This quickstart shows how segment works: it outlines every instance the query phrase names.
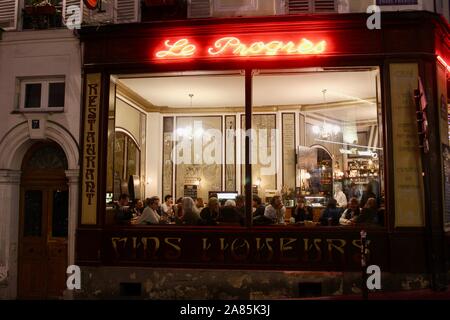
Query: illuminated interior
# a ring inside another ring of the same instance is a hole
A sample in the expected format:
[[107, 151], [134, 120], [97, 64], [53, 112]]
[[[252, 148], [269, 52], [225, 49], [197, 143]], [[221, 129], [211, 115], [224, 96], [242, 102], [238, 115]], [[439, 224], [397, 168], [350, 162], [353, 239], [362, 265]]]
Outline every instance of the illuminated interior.
[[[298, 197], [305, 197], [310, 205], [321, 208], [341, 189], [348, 198], [356, 197], [360, 199], [367, 185], [374, 184], [379, 205], [383, 202], [384, 185], [383, 172], [383, 137], [378, 68], [315, 68], [288, 70], [254, 70], [253, 74], [252, 159], [252, 191], [267, 202], [275, 195], [281, 195], [286, 206], [294, 206]], [[226, 191], [244, 194], [245, 160], [244, 138], [245, 130], [245, 84], [243, 70], [225, 72], [185, 72], [157, 74], [117, 75], [111, 79], [116, 85], [116, 99], [110, 104], [109, 127], [107, 192], [116, 200], [121, 193], [129, 191], [130, 176], [134, 176], [135, 197], [141, 199], [156, 196], [173, 195], [174, 199], [185, 196], [208, 198], [212, 192]], [[179, 161], [188, 159], [187, 164]]]

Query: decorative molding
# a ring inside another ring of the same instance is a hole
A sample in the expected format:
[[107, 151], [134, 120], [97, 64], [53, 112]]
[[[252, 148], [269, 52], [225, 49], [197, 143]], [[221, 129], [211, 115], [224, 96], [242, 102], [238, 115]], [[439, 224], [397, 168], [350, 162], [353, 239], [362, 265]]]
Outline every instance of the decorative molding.
[[18, 185], [20, 184], [21, 172], [20, 170], [0, 170], [0, 185]]
[[[29, 147], [33, 144], [34, 140], [30, 137], [28, 127], [28, 122], [24, 121], [11, 129], [0, 141], [0, 169], [14, 170], [20, 170], [22, 159]], [[54, 141], [59, 144], [64, 151], [68, 161], [68, 165], [69, 169], [79, 169], [79, 148], [77, 143], [73, 136], [61, 125], [55, 122], [49, 120], [46, 125], [45, 138]]]
[[80, 170], [78, 169], [72, 169], [70, 170], [66, 170], [65, 172], [66, 176], [68, 179], [68, 183], [71, 184], [78, 184], [80, 179]]
[[6, 281], [8, 274], [8, 268], [5, 266], [0, 264], [0, 284], [5, 281]]
[[160, 107], [156, 107], [147, 100], [131, 89], [118, 79], [117, 81], [116, 79], [116, 95], [121, 95], [125, 98], [129, 100], [134, 104], [141, 107], [141, 108], [147, 112], [159, 112]]

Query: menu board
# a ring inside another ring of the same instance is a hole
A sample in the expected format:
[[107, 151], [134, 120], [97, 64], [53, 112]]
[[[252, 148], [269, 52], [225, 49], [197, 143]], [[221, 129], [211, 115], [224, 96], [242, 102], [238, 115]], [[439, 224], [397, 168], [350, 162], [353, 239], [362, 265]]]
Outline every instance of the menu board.
[[395, 227], [420, 227], [424, 226], [424, 194], [422, 173], [421, 152], [419, 145], [419, 138], [416, 117], [416, 108], [414, 98], [414, 91], [418, 85], [418, 65], [414, 63], [395, 63], [390, 65], [391, 101], [392, 129], [393, 137], [392, 141], [393, 149], [394, 167], [392, 172], [394, 172], [395, 222]]
[[295, 113], [282, 113], [282, 131], [283, 165], [283, 185], [290, 189], [294, 190], [296, 182], [296, 170], [295, 165], [296, 159], [295, 147], [296, 143], [295, 118]]
[[446, 145], [443, 145], [443, 153], [444, 175], [444, 220], [443, 218], [445, 231], [450, 231], [450, 147]]

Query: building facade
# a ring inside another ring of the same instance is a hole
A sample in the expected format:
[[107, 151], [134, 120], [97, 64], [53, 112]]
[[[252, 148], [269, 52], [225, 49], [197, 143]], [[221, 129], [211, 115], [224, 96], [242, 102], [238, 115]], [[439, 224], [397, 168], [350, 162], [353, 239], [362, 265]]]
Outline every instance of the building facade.
[[79, 39], [62, 24], [61, 5], [52, 15], [27, 14], [27, 3], [4, 0], [0, 6], [0, 19], [3, 30], [0, 42], [1, 112], [0, 147], [1, 197], [3, 204], [0, 210], [0, 265], [2, 275], [0, 283], [0, 298], [7, 299], [22, 297], [35, 298], [61, 295], [67, 265], [74, 264], [75, 252], [75, 232], [78, 216], [80, 107], [81, 91], [81, 60]]
[[[56, 11], [35, 13], [27, 2], [7, 1], [0, 6], [0, 26], [5, 29], [0, 44], [3, 113], [0, 137], [0, 164], [2, 196], [0, 244], [1, 298], [57, 297], [63, 295], [67, 265], [78, 264], [82, 271], [82, 287], [75, 296], [81, 298], [132, 296], [139, 298], [292, 298], [308, 294], [327, 295], [360, 292], [361, 227], [317, 226], [325, 202], [340, 189], [361, 199], [365, 186], [374, 183], [380, 212], [378, 226], [367, 228], [371, 263], [380, 266], [383, 276], [383, 289], [441, 288], [447, 286], [449, 236], [446, 200], [448, 128], [448, 1], [375, 1], [202, 1], [148, 1], [100, 1], [92, 11], [83, 1], [58, 1]], [[111, 203], [123, 192], [132, 193], [135, 199], [156, 196], [208, 198], [210, 193], [243, 194], [247, 200], [244, 225], [192, 226], [164, 225], [159, 226], [115, 225]], [[288, 210], [283, 224], [259, 226], [252, 220], [251, 199], [255, 193], [268, 203], [274, 195], [281, 194]], [[305, 197], [314, 210], [311, 224], [290, 224], [296, 196]], [[382, 11], [421, 11], [417, 12], [383, 13], [381, 30], [367, 29], [367, 6], [378, 3]], [[416, 125], [416, 111], [425, 112], [428, 122], [425, 136]], [[413, 95], [416, 88], [427, 96], [419, 110]], [[253, 129], [253, 141], [235, 133]], [[185, 155], [192, 153], [192, 161], [177, 161]], [[75, 23], [75, 33], [67, 28], [67, 21]], [[195, 141], [201, 137], [200, 151], [195, 149]]]
[[[384, 289], [441, 288], [446, 286], [448, 239], [446, 235], [444, 152], [448, 143], [447, 96], [448, 23], [441, 16], [422, 12], [382, 13], [382, 29], [367, 29], [367, 13], [235, 17], [155, 22], [81, 29], [80, 38], [84, 48], [85, 92], [85, 119], [95, 121], [95, 128], [85, 121], [83, 177], [86, 188], [81, 195], [82, 210], [77, 235], [77, 263], [83, 266], [83, 297], [133, 295], [143, 298], [274, 298], [303, 296], [306, 287], [321, 294], [341, 294], [361, 291], [360, 268], [361, 226], [318, 226], [327, 201], [341, 189], [351, 198], [371, 188], [380, 211], [377, 226], [364, 226], [370, 237], [370, 263], [382, 268]], [[245, 225], [222, 223], [214, 226], [166, 225], [151, 226], [114, 224], [112, 202], [127, 190], [134, 199], [155, 196], [207, 198], [212, 194], [241, 193], [246, 198]], [[258, 225], [252, 216], [252, 196], [256, 194], [268, 203], [278, 192], [287, 206], [299, 196], [305, 198], [313, 209], [312, 223], [290, 223], [288, 207], [284, 219], [275, 225]], [[427, 116], [425, 127], [417, 127], [417, 114]], [[232, 135], [237, 130], [254, 130], [251, 136]], [[423, 95], [415, 102], [415, 90]]]

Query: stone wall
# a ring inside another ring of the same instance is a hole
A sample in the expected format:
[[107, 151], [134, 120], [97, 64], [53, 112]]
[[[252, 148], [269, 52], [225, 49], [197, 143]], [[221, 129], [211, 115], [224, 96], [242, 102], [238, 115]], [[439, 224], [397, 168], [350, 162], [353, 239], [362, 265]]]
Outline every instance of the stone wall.
[[[348, 294], [360, 294], [361, 273], [315, 272], [216, 270], [171, 269], [106, 267], [82, 267], [82, 288], [72, 296], [76, 299], [160, 299], [175, 300], [192, 299], [196, 300], [213, 299], [225, 300], [284, 299], [290, 299]], [[411, 290], [429, 288], [430, 283], [427, 275], [387, 274], [382, 274], [382, 291], [390, 291]], [[124, 292], [128, 289], [123, 288], [123, 284], [137, 284], [131, 292]]]

